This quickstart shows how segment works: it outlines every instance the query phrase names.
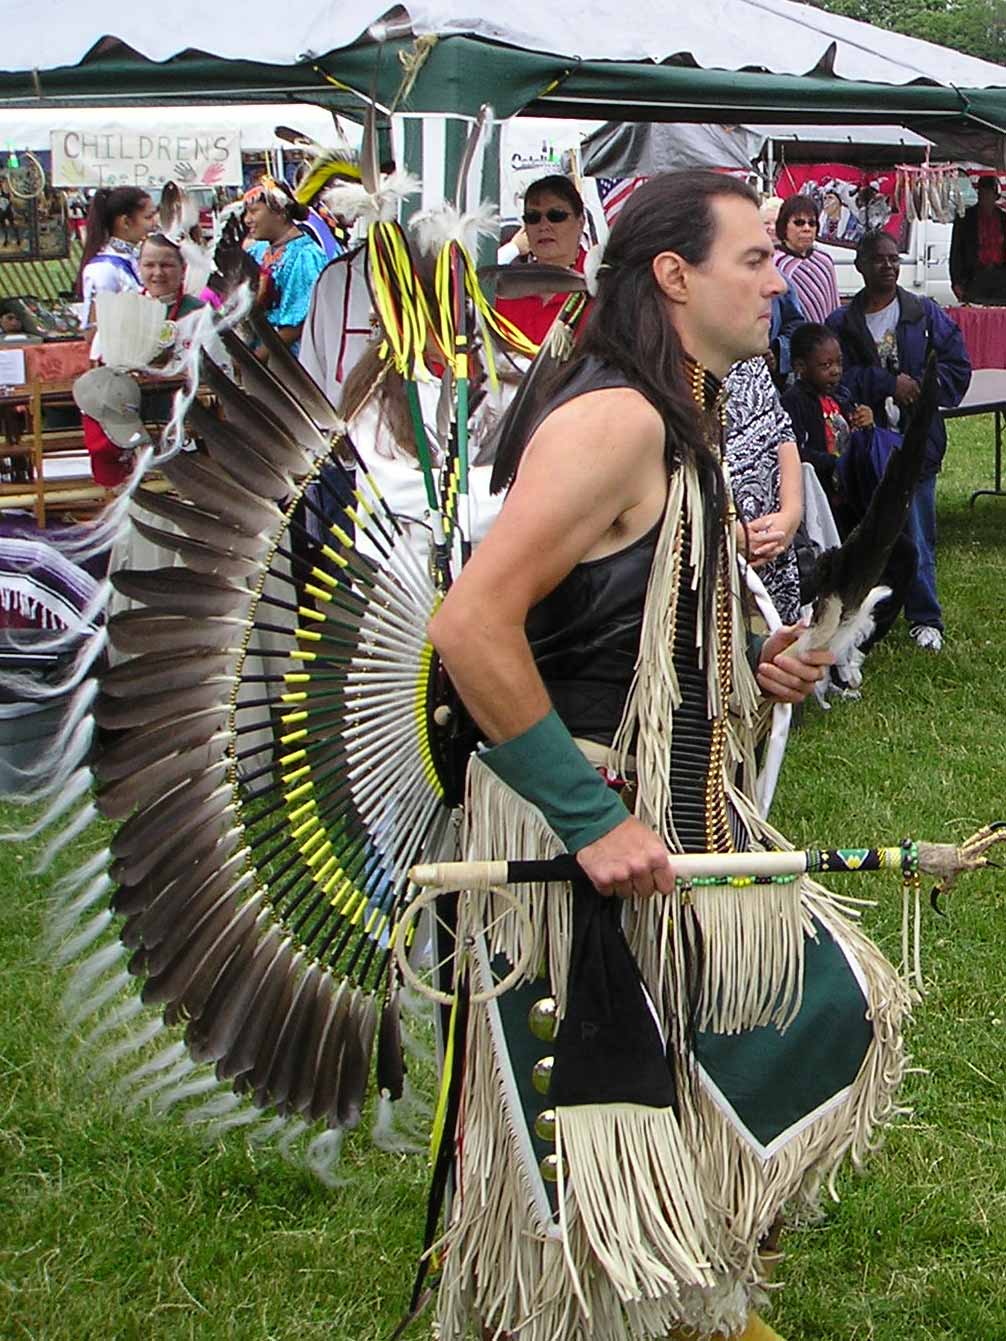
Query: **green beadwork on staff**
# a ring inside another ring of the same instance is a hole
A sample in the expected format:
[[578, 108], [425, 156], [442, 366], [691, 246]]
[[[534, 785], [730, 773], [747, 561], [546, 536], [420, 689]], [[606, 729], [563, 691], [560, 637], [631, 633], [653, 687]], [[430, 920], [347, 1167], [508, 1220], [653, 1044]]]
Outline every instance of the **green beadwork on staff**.
[[716, 886], [725, 887], [742, 888], [754, 885], [766, 885], [770, 884], [781, 885], [792, 884], [797, 878], [795, 874], [766, 875], [711, 876], [699, 876], [689, 877], [679, 882], [684, 885], [694, 887], [711, 887]]

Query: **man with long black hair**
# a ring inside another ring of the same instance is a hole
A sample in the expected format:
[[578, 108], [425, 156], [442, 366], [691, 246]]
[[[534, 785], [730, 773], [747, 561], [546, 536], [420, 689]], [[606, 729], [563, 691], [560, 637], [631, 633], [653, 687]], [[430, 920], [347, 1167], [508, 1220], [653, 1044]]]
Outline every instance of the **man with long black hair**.
[[751, 190], [718, 173], [685, 173], [653, 178], [625, 205], [605, 249], [593, 308], [573, 362], [557, 377], [527, 441], [502, 441], [501, 473], [513, 479], [501, 515], [431, 622], [431, 638], [489, 746], [469, 763], [466, 850], [471, 859], [575, 853], [583, 878], [521, 891], [534, 933], [530, 945], [505, 921], [476, 957], [475, 986], [522, 954], [532, 966], [521, 985], [468, 1014], [461, 1114], [440, 1299], [440, 1338], [453, 1341], [477, 1318], [486, 1336], [534, 1341], [624, 1341], [694, 1335], [768, 1340], [776, 1335], [754, 1313], [767, 1272], [764, 1245], [785, 1205], [814, 1193], [845, 1153], [865, 1154], [875, 1122], [889, 1110], [903, 1067], [899, 1026], [908, 1002], [891, 968], [812, 881], [733, 886], [675, 881], [674, 853], [778, 846], [752, 801], [754, 726], [766, 700], [802, 701], [833, 658], [794, 650], [797, 629], [782, 629], [759, 646], [748, 638], [738, 586], [734, 518], [721, 461], [722, 380], [735, 361], [766, 352], [772, 301], [782, 286]]

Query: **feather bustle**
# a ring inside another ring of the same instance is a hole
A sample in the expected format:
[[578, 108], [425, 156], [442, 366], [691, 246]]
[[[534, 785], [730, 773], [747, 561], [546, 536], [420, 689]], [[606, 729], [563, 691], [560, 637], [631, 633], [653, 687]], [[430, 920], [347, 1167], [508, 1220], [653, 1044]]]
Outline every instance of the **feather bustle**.
[[265, 922], [260, 917], [260, 934], [238, 952], [214, 985], [201, 1013], [189, 1025], [185, 1039], [193, 1056], [199, 1062], [218, 1062], [231, 1052], [243, 1024], [267, 973], [282, 944], [282, 934], [278, 925]]
[[101, 679], [101, 693], [106, 696], [126, 698], [150, 693], [157, 689], [167, 691], [179, 691], [201, 684], [206, 677], [218, 677], [226, 675], [231, 664], [231, 658], [223, 655], [204, 657], [186, 649], [174, 655], [150, 654], [134, 657], [105, 671]]
[[374, 994], [355, 989], [350, 1018], [347, 1025], [346, 1051], [340, 1072], [338, 1106], [339, 1124], [351, 1129], [359, 1124], [369, 1075], [371, 1055], [377, 1024], [377, 1006]]
[[156, 760], [134, 773], [101, 788], [96, 795], [96, 804], [100, 813], [108, 820], [123, 820], [139, 807], [143, 807], [172, 790], [179, 781], [197, 776], [210, 769], [223, 769], [223, 777], [229, 764], [225, 757], [230, 738], [228, 732], [219, 732], [203, 743], [191, 749]]
[[214, 511], [205, 511], [177, 497], [141, 488], [133, 496], [133, 502], [145, 511], [169, 521], [190, 537], [255, 559], [260, 559], [262, 544], [259, 529], [244, 530], [221, 521]]
[[203, 376], [220, 402], [226, 422], [257, 451], [281, 471], [289, 471], [294, 477], [303, 477], [310, 472], [312, 461], [287, 431], [285, 425], [263, 404], [238, 388], [208, 356], [203, 359]]
[[302, 449], [314, 457], [328, 453], [328, 440], [273, 370], [280, 364], [271, 357], [268, 365], [255, 355], [235, 332], [228, 332], [224, 337], [224, 344], [234, 363], [245, 389], [285, 424], [287, 430]]
[[285, 499], [290, 493], [293, 478], [290, 472], [278, 468], [224, 422], [196, 400], [189, 409], [186, 419], [187, 426], [204, 444], [210, 458], [236, 480], [264, 497], [276, 500]]
[[352, 992], [344, 978], [333, 994], [318, 1046], [315, 1088], [302, 1112], [311, 1122], [325, 1117], [334, 1126], [338, 1121], [338, 1095]]
[[194, 574], [183, 568], [160, 568], [144, 571], [123, 569], [113, 574], [111, 580], [116, 589], [123, 595], [164, 613], [210, 617], [221, 615], [233, 615], [236, 611], [247, 608], [253, 596], [248, 589], [211, 574]]
[[[238, 828], [230, 828], [226, 814], [191, 837], [183, 849], [169, 852], [145, 875], [128, 883], [122, 883], [110, 900], [110, 906], [122, 916], [130, 916], [148, 906], [161, 890], [181, 878], [196, 879], [199, 864], [211, 858], [221, 864], [240, 846], [242, 834]], [[115, 880], [116, 872], [114, 865], [109, 875]]]
[[267, 1101], [264, 1092], [264, 1086], [291, 1013], [306, 983], [305, 955], [303, 949], [298, 949], [283, 979], [264, 1028], [261, 1032], [253, 1063], [248, 1067], [244, 1078], [247, 1086], [247, 1092], [253, 1095], [255, 1104], [261, 1108]]
[[267, 1076], [261, 1088], [264, 1103], [269, 1102], [286, 1112], [291, 1092], [307, 1064], [306, 1050], [309, 1044], [321, 977], [319, 966], [311, 964], [306, 968], [301, 985], [278, 1040]]
[[255, 1065], [263, 1045], [263, 1038], [278, 1008], [278, 1003], [285, 986], [289, 985], [296, 953], [289, 940], [284, 940], [276, 949], [271, 951], [271, 957], [252, 997], [247, 1003], [238, 1028], [227, 1052], [217, 1059], [217, 1075], [238, 1080], [250, 1072]]
[[205, 801], [201, 802], [198, 812], [185, 814], [177, 823], [177, 829], [138, 852], [116, 859], [111, 870], [112, 878], [123, 884], [135, 884], [153, 869], [161, 859], [172, 851], [174, 844], [190, 842], [203, 827], [212, 832], [223, 816], [227, 816], [233, 821], [236, 817], [236, 807], [233, 801], [233, 791], [229, 783], [217, 788]]
[[196, 572], [216, 573], [222, 576], [240, 579], [252, 577], [260, 571], [258, 561], [205, 542], [154, 527], [134, 516], [131, 523], [137, 532], [154, 545], [178, 554], [189, 568]]
[[168, 986], [177, 974], [185, 975], [195, 962], [216, 939], [220, 931], [231, 922], [235, 915], [246, 908], [246, 902], [239, 899], [240, 891], [251, 882], [250, 872], [227, 883], [228, 887], [213, 897], [193, 896], [156, 946], [148, 946], [148, 978], [143, 991], [144, 1001], [176, 1001], [180, 993]]
[[253, 336], [269, 353], [269, 370], [283, 385], [321, 432], [327, 434], [339, 432], [345, 427], [336, 408], [307, 370], [292, 354], [289, 347], [282, 341], [261, 311], [253, 309], [246, 320]]
[[166, 887], [160, 888], [144, 908], [128, 919], [121, 929], [120, 936], [124, 944], [132, 948], [142, 943], [149, 951], [159, 946], [180, 921], [193, 899], [208, 900], [215, 899], [234, 882], [241, 873], [245, 862], [244, 851], [237, 851], [221, 864], [199, 863], [187, 876], [183, 875]]
[[165, 476], [180, 494], [205, 511], [214, 513], [224, 522], [249, 534], [270, 532], [282, 523], [283, 515], [274, 501], [256, 494], [239, 482], [228, 472], [209, 458], [195, 453], [182, 453], [163, 464], [162, 469]]
[[169, 1004], [164, 1017], [168, 1023], [177, 1023], [184, 1019], [187, 994], [199, 985], [203, 978], [215, 979], [240, 942], [251, 933], [257, 911], [253, 901], [247, 901], [235, 911], [233, 900], [225, 900], [209, 914], [200, 928], [202, 954], [193, 955], [191, 946], [187, 947], [156, 976], [149, 977], [143, 988], [144, 1001], [162, 1000]]
[[188, 654], [194, 658], [230, 651], [237, 652], [243, 644], [248, 625], [245, 620], [233, 617], [222, 617], [198, 619], [153, 610], [137, 609], [117, 613], [110, 618], [108, 625], [110, 642], [115, 649], [124, 655]]
[[172, 717], [174, 712], [188, 713], [211, 707], [229, 697], [230, 687], [234, 682], [233, 676], [208, 677], [202, 684], [182, 690], [165, 690], [143, 695], [114, 698], [100, 695], [93, 708], [94, 718], [98, 725], [106, 729], [119, 730], [158, 722]]
[[381, 1011], [377, 1052], [377, 1081], [379, 1092], [387, 1094], [392, 1101], [400, 1100], [404, 1091], [405, 1072], [400, 1023], [400, 1004], [398, 988], [393, 988], [389, 993]]
[[309, 1028], [305, 1035], [303, 1045], [303, 1063], [289, 1090], [287, 1102], [290, 1110], [306, 1116], [319, 1082], [319, 1055], [327, 1027], [331, 1019], [336, 990], [331, 969], [319, 966], [317, 993]]
[[116, 859], [123, 859], [142, 854], [155, 841], [162, 841], [166, 835], [157, 831], [170, 829], [209, 800], [214, 793], [218, 792], [226, 776], [226, 760], [214, 768], [203, 771], [197, 778], [181, 780], [168, 794], [159, 797], [130, 817], [118, 830], [111, 840], [110, 851]]
[[93, 764], [94, 776], [101, 781], [117, 781], [177, 751], [182, 751], [203, 744], [227, 723], [230, 713], [229, 704], [222, 704], [167, 723], [155, 723], [149, 726], [131, 729], [128, 735], [106, 747]]

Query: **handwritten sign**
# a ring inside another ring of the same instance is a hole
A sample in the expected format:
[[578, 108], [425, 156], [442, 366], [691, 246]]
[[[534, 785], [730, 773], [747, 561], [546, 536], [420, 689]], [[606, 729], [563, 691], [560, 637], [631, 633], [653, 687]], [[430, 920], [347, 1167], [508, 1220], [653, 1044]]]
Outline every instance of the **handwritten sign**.
[[240, 186], [242, 182], [240, 132], [213, 130], [162, 133], [154, 130], [146, 133], [116, 129], [84, 130], [71, 128], [51, 131], [52, 185], [63, 187], [111, 187], [127, 185], [148, 188], [160, 187], [169, 179], [186, 186]]

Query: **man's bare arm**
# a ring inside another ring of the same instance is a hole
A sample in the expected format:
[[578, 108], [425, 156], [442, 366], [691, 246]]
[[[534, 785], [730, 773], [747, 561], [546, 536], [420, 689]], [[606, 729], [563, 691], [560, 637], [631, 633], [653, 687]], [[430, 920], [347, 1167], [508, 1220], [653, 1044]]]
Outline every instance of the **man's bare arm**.
[[[581, 397], [551, 416], [533, 438], [504, 509], [430, 625], [431, 637], [467, 706], [491, 741], [502, 742], [520, 737], [548, 715], [551, 705], [523, 631], [528, 611], [557, 585], [577, 563], [630, 543], [659, 520], [665, 501], [664, 429], [659, 417], [637, 393], [611, 390]], [[578, 861], [600, 892], [625, 897], [671, 891], [675, 882], [668, 852], [660, 838], [629, 815], [600, 838], [578, 849]]]
[[618, 389], [583, 395], [551, 415], [534, 436], [503, 509], [431, 623], [430, 636], [467, 707], [490, 740], [498, 743], [518, 736], [546, 715], [551, 706], [523, 630], [529, 610], [552, 591], [579, 561], [594, 556], [622, 517], [649, 526], [661, 515], [666, 478], [663, 460], [663, 424], [654, 410], [635, 392]]

